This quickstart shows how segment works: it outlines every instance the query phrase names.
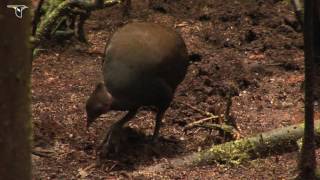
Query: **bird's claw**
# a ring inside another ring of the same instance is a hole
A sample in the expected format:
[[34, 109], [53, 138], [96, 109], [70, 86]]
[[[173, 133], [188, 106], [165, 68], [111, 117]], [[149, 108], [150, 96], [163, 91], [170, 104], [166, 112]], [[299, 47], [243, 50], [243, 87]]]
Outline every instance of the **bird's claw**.
[[113, 127], [110, 128], [105, 138], [98, 148], [99, 153], [99, 157], [103, 159], [106, 158], [110, 157], [110, 156], [118, 154], [120, 152], [120, 148], [122, 140], [123, 140], [121, 130], [121, 128], [118, 128], [113, 126]]

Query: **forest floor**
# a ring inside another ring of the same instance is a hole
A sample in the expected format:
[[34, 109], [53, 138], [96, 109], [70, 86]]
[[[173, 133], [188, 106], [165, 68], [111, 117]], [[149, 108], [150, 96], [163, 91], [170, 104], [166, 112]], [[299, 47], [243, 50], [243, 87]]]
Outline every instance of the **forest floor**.
[[[295, 152], [255, 160], [238, 165], [222, 165], [212, 164], [189, 168], [170, 169], [160, 173], [142, 173], [134, 176], [130, 174], [146, 167], [194, 152], [225, 141], [217, 132], [202, 128], [194, 128], [184, 132], [184, 127], [191, 122], [204, 118], [202, 114], [190, 107], [220, 115], [224, 113], [226, 106], [226, 94], [233, 91], [231, 114], [243, 137], [302, 122], [304, 97], [302, 92], [303, 74], [303, 40], [301, 32], [290, 5], [283, 1], [268, 0], [262, 1], [239, 0], [234, 1], [218, 0], [157, 0], [153, 9], [149, 9], [144, 1], [133, 0], [133, 7], [130, 18], [122, 18], [121, 6], [115, 6], [94, 12], [86, 24], [88, 44], [82, 44], [74, 40], [49, 45], [34, 59], [32, 81], [32, 100], [34, 132], [34, 147], [44, 149], [54, 152], [48, 157], [33, 156], [34, 179], [131, 179], [284, 179], [289, 179], [297, 175], [297, 153]], [[95, 150], [110, 125], [123, 116], [124, 112], [110, 112], [98, 120], [87, 130], [85, 126], [85, 101], [93, 90], [97, 82], [101, 81], [101, 63], [105, 45], [111, 34], [125, 23], [134, 21], [143, 21], [154, 22], [173, 28], [180, 32], [186, 43], [189, 53], [194, 57], [185, 79], [176, 92], [175, 99], [166, 113], [159, 143], [155, 145], [148, 142], [154, 126], [154, 113], [147, 111], [143, 111], [127, 125], [133, 131], [127, 130], [130, 136], [126, 151], [117, 159], [107, 161], [102, 167], [95, 167], [96, 157]], [[320, 113], [316, 113], [317, 119]]]

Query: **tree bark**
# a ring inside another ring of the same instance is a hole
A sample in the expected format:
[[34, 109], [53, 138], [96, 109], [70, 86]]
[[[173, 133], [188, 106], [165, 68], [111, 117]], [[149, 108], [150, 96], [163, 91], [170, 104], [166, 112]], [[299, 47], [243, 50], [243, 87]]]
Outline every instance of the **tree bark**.
[[0, 148], [0, 179], [7, 180], [31, 180], [31, 174], [30, 146], [31, 140], [31, 124], [30, 120], [31, 116], [30, 103], [30, 84], [31, 62], [31, 53], [28, 42], [29, 42], [30, 28], [30, 18], [28, 9], [23, 11], [23, 18], [21, 19], [16, 17], [13, 10], [6, 7], [9, 4], [23, 4], [28, 6], [30, 5], [27, 0], [15, 1], [4, 0], [0, 2], [0, 22], [1, 26], [0, 31], [0, 59], [1, 63], [0, 68]]

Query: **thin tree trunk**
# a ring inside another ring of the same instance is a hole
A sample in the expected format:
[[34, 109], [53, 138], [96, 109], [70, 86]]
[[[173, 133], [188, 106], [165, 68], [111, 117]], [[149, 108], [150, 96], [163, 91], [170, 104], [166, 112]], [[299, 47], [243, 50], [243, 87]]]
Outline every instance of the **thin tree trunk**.
[[30, 92], [31, 52], [28, 46], [29, 36], [30, 18], [28, 9], [23, 11], [23, 18], [20, 19], [15, 16], [13, 9], [5, 8], [9, 4], [23, 4], [29, 6], [29, 2], [26, 0], [16, 1], [2, 0], [0, 3], [0, 64], [0, 135], [0, 179], [7, 180], [31, 180], [31, 162], [30, 158], [31, 128]]
[[317, 44], [319, 36], [316, 34], [320, 31], [318, 30], [319, 24], [316, 17], [318, 16], [316, 11], [317, 7], [316, 5], [318, 0], [304, 0], [304, 7], [305, 11], [304, 16], [304, 36], [305, 68], [305, 127], [302, 148], [300, 155], [300, 159], [299, 164], [300, 172], [298, 178], [303, 179], [308, 179], [312, 180], [315, 179], [315, 170], [316, 166], [315, 149], [314, 126], [314, 108], [313, 104], [314, 100], [314, 95], [315, 71], [315, 51], [320, 50], [315, 48]]

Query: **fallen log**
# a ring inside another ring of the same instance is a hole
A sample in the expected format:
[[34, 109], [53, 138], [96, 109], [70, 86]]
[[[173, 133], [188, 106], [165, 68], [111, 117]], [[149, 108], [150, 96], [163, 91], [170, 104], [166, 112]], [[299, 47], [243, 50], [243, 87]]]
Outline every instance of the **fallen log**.
[[35, 31], [35, 37], [34, 37], [32, 42], [35, 48], [37, 46], [40, 41], [41, 43], [44, 39], [48, 39], [50, 36], [52, 31], [59, 21], [59, 19], [65, 16], [69, 13], [72, 13], [71, 9], [76, 8], [78, 8], [89, 12], [94, 10], [101, 9], [103, 8], [112, 6], [119, 3], [119, 1], [117, 0], [109, 0], [105, 1], [99, 0], [94, 1], [93, 3], [88, 1], [82, 0], [66, 0], [61, 3], [47, 14], [43, 19], [38, 25], [38, 27]]
[[[218, 145], [213, 145], [208, 149], [185, 156], [181, 158], [177, 158], [169, 160], [167, 162], [148, 167], [139, 171], [133, 173], [135, 174], [148, 173], [155, 173], [164, 171], [167, 169], [185, 167], [194, 166], [203, 164], [220, 163], [235, 164], [239, 164], [245, 161], [266, 157], [271, 155], [280, 154], [291, 152], [300, 150], [297, 141], [302, 138], [304, 129], [304, 123], [277, 129], [271, 131], [258, 134], [252, 137], [237, 140]], [[316, 121], [315, 126], [316, 139], [318, 146], [320, 141], [320, 121]]]

